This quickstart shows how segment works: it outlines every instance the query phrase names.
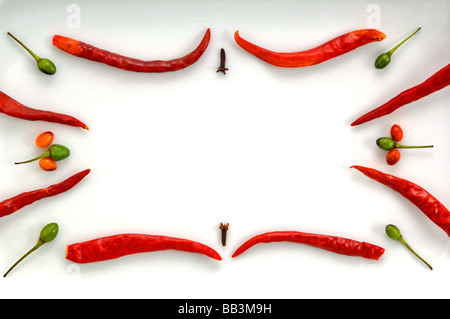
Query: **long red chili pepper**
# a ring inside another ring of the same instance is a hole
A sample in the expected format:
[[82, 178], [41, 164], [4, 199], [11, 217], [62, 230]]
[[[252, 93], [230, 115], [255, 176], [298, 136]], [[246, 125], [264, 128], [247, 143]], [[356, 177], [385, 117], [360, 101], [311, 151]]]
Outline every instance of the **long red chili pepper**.
[[291, 242], [304, 244], [336, 253], [351, 256], [365, 257], [363, 258], [378, 260], [384, 253], [385, 249], [383, 248], [369, 243], [361, 242], [350, 239], [328, 235], [314, 234], [295, 231], [276, 231], [261, 234], [251, 238], [241, 245], [232, 255], [233, 258], [238, 256], [253, 246], [259, 243], [284, 242]]
[[240, 37], [238, 31], [235, 32], [234, 37], [238, 45], [251, 54], [268, 63], [280, 67], [284, 67], [291, 68], [309, 66], [314, 65], [344, 54], [366, 44], [377, 41], [381, 41], [386, 38], [386, 35], [379, 31], [374, 29], [364, 29], [350, 32], [333, 39], [313, 49], [297, 52], [282, 53], [271, 51], [255, 45]]
[[196, 49], [185, 56], [167, 61], [160, 60], [148, 61], [139, 60], [114, 53], [98, 48], [86, 43], [58, 35], [53, 36], [53, 44], [60, 49], [75, 56], [106, 64], [111, 66], [130, 71], [138, 72], [157, 73], [176, 71], [188, 67], [197, 61], [205, 51], [210, 41], [210, 29], [208, 28], [202, 40]]
[[71, 261], [78, 263], [89, 263], [103, 261], [117, 258], [128, 255], [147, 252], [151, 252], [165, 250], [175, 250], [202, 254], [217, 260], [222, 260], [221, 256], [213, 249], [203, 244], [191, 240], [165, 236], [142, 234], [120, 234], [109, 236], [91, 240], [85, 242], [68, 245], [66, 251], [66, 258]]
[[446, 207], [427, 191], [421, 187], [407, 180], [388, 174], [379, 171], [375, 169], [356, 165], [350, 167], [358, 170], [368, 177], [385, 185], [398, 192], [415, 205], [432, 221], [450, 236], [450, 212]]
[[80, 172], [57, 184], [45, 188], [27, 192], [22, 193], [4, 201], [0, 202], [0, 217], [3, 217], [13, 213], [22, 208], [35, 202], [35, 201], [60, 194], [70, 189], [80, 182], [90, 171], [90, 168]]
[[0, 91], [0, 112], [10, 116], [31, 121], [44, 121], [58, 123], [82, 128], [88, 130], [88, 126], [77, 119], [71, 116], [59, 113], [31, 108], [24, 105], [18, 102], [10, 97], [4, 93]]
[[442, 89], [450, 84], [450, 64], [449, 64], [423, 82], [401, 93], [377, 108], [363, 115], [353, 122], [350, 126], [355, 126], [391, 113], [401, 107], [405, 105], [420, 99], [437, 91]]

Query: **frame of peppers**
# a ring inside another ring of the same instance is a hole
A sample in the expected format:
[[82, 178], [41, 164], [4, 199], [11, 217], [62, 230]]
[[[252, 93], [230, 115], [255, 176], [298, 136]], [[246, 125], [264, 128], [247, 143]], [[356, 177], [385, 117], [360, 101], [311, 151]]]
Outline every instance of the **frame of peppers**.
[[[449, 297], [442, 284], [449, 277], [448, 214], [448, 131], [449, 63], [443, 52], [448, 51], [446, 5], [416, 2], [417, 16], [400, 5], [380, 0], [382, 24], [369, 26], [363, 0], [340, 7], [329, 0], [323, 7], [313, 1], [270, 3], [205, 3], [198, 7], [180, 3], [169, 10], [164, 2], [144, 3], [133, 0], [124, 8], [80, 0], [80, 28], [67, 27], [65, 10], [48, 2], [39, 5], [26, 0], [27, 10], [0, 0], [0, 19], [7, 26], [0, 41], [4, 64], [0, 65], [0, 175], [0, 264], [5, 272], [35, 243], [42, 228], [53, 221], [60, 226], [57, 237], [25, 258], [1, 281], [11, 296], [33, 296], [43, 278], [56, 278], [55, 290], [49, 296], [124, 297], [172, 298], [189, 296], [271, 298], [398, 297], [397, 292], [387, 291], [383, 282], [395, 279], [401, 287], [417, 285], [402, 292], [407, 297], [427, 297]], [[31, 142], [41, 132], [54, 131], [56, 138], [70, 148], [70, 155], [51, 172], [40, 170], [38, 164], [14, 165], [16, 161], [42, 154]], [[388, 166], [374, 141], [397, 122], [405, 130], [404, 143], [433, 143], [435, 148], [408, 152], [396, 166]], [[433, 267], [433, 272], [385, 233], [385, 225], [396, 224], [409, 244]], [[34, 60], [7, 32], [40, 56], [50, 59], [57, 67], [53, 76], [39, 71]], [[385, 69], [376, 68], [373, 61], [418, 30], [422, 28], [398, 48]], [[26, 292], [15, 286], [15, 278], [29, 280]], [[226, 243], [222, 243], [220, 224], [228, 224]], [[30, 19], [35, 11], [43, 12], [39, 19]], [[263, 25], [255, 12], [265, 17]]]

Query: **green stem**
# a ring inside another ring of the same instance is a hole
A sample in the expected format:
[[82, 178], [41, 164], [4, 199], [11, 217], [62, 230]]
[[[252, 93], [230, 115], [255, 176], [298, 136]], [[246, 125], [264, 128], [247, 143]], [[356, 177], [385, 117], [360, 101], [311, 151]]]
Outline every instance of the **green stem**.
[[403, 145], [396, 143], [395, 146], [395, 148], [430, 148], [434, 147], [433, 145], [417, 146], [411, 146]]
[[405, 42], [417, 33], [421, 28], [420, 26], [416, 31], [404, 40], [401, 42], [396, 46], [392, 49], [389, 51], [385, 53], [390, 56]]
[[39, 156], [35, 158], [28, 160], [20, 162], [15, 162], [16, 165], [19, 164], [29, 163], [45, 157], [50, 157], [50, 151], [46, 151], [46, 152]]
[[433, 269], [431, 265], [430, 265], [414, 251], [406, 242], [403, 238], [404, 237], [400, 237], [398, 240], [406, 246], [413, 254], [429, 267], [430, 271], [431, 270]]
[[31, 249], [24, 255], [12, 266], [11, 267], [3, 276], [4, 277], [6, 277], [10, 271], [14, 269], [20, 262], [32, 253], [45, 243], [46, 242], [41, 239], [39, 239], [39, 240], [35, 246]]
[[6, 33], [10, 36], [16, 41], [26, 50], [32, 55], [34, 59], [38, 62], [42, 59], [39, 57], [26, 46], [19, 40], [13, 35], [10, 32]]

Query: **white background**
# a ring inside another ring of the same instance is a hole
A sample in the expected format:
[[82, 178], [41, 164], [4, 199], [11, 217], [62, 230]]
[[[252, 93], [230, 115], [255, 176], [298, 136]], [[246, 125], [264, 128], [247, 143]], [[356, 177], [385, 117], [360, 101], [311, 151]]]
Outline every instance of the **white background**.
[[[64, 194], [34, 203], [0, 220], [0, 270], [4, 272], [35, 243], [44, 224], [57, 221], [61, 231], [55, 240], [37, 250], [0, 282], [0, 297], [5, 298], [406, 298], [449, 298], [450, 247], [447, 235], [401, 195], [348, 167], [356, 164], [375, 168], [415, 182], [450, 206], [449, 88], [402, 108], [392, 114], [357, 127], [349, 126], [353, 120], [404, 90], [418, 84], [448, 64], [450, 1], [192, 1], [4, 1], [0, 1], [0, 90], [28, 106], [74, 115], [90, 127], [89, 131], [57, 124], [26, 121], [0, 115], [0, 193], [3, 200], [19, 193], [52, 185], [88, 167], [93, 170], [79, 185]], [[65, 245], [127, 231], [187, 238], [213, 247], [223, 258], [221, 263], [199, 254], [165, 251], [135, 255], [101, 263], [77, 265], [65, 259]], [[299, 51], [313, 47], [349, 31], [375, 26], [388, 36], [382, 43], [373, 43], [322, 64], [308, 68], [284, 69], [266, 64], [239, 48], [232, 37], [236, 29], [244, 39], [276, 51]], [[136, 74], [72, 56], [51, 45], [53, 34], [68, 36], [114, 52], [147, 60], [177, 58], [196, 48], [209, 26], [212, 34], [210, 45], [199, 61], [185, 70], [162, 74]], [[287, 243], [260, 244], [234, 260], [230, 256], [242, 242], [257, 234], [276, 230], [292, 230], [341, 236], [380, 245], [387, 251], [379, 261], [343, 256], [302, 245]], [[42, 151], [33, 144], [37, 134], [47, 130], [55, 132], [55, 142], [68, 146], [72, 153], [54, 172], [43, 172], [36, 163], [18, 166], [12, 163], [39, 155]], [[386, 153], [376, 147], [375, 139], [387, 135], [393, 123], [401, 124], [405, 133], [404, 144], [435, 144], [434, 149], [402, 151], [402, 160], [391, 168], [385, 162]], [[40, 73], [29, 55], [5, 34], [10, 31], [41, 56], [52, 59], [59, 70], [53, 77]], [[383, 229], [389, 222], [398, 225], [409, 244], [435, 268], [431, 272], [402, 245], [388, 238]], [[395, 45], [421, 25], [422, 30], [394, 54], [390, 66], [383, 70], [373, 68], [375, 58]], [[220, 48], [226, 48], [228, 75], [217, 73]], [[80, 28], [74, 28], [68, 8], [74, 2], [80, 9]], [[219, 223], [230, 222], [227, 247], [221, 247]]]

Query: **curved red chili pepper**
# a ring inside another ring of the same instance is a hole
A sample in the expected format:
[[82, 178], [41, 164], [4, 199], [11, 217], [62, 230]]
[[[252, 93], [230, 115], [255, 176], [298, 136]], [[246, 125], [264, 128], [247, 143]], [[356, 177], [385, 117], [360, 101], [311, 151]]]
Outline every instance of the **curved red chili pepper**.
[[314, 65], [344, 54], [366, 44], [377, 41], [381, 41], [386, 38], [386, 35], [379, 31], [374, 29], [364, 29], [350, 32], [329, 41], [315, 48], [309, 50], [297, 52], [283, 53], [274, 52], [258, 46], [247, 41], [239, 36], [239, 32], [237, 30], [234, 35], [235, 40], [239, 46], [251, 54], [268, 63], [280, 67], [284, 67], [291, 68], [309, 66]]
[[183, 57], [166, 61], [161, 60], [147, 61], [139, 60], [114, 53], [98, 48], [86, 43], [58, 35], [53, 36], [53, 44], [60, 49], [72, 55], [98, 62], [129, 71], [137, 72], [158, 73], [176, 71], [188, 67], [197, 61], [205, 51], [210, 41], [210, 29], [208, 28], [202, 40], [196, 49]]
[[446, 207], [427, 191], [421, 187], [407, 180], [388, 174], [379, 171], [375, 169], [356, 165], [350, 167], [355, 168], [368, 177], [378, 182], [387, 186], [401, 194], [419, 208], [429, 219], [446, 232], [449, 237], [450, 235], [450, 212]]
[[326, 250], [343, 255], [352, 256], [364, 257], [364, 258], [377, 260], [384, 254], [385, 250], [384, 248], [371, 244], [340, 237], [326, 235], [306, 233], [295, 231], [277, 231], [260, 234], [251, 238], [244, 243], [233, 253], [232, 258], [239, 256], [241, 254], [253, 246], [260, 243], [283, 242], [291, 242], [303, 244]]
[[18, 102], [10, 97], [4, 93], [0, 91], [0, 112], [10, 116], [31, 121], [44, 121], [58, 123], [83, 128], [87, 130], [89, 129], [88, 126], [77, 119], [71, 116], [54, 112], [35, 109], [26, 106]]
[[422, 83], [404, 91], [379, 107], [363, 115], [353, 122], [351, 126], [359, 125], [371, 120], [391, 113], [401, 107], [442, 89], [450, 84], [450, 64], [449, 64]]
[[57, 184], [50, 186], [46, 188], [22, 193], [4, 201], [0, 202], [0, 217], [3, 217], [7, 215], [11, 214], [24, 207], [33, 203], [38, 200], [49, 197], [57, 195], [66, 191], [70, 189], [80, 182], [85, 176], [89, 174], [90, 168], [80, 172]]
[[167, 250], [171, 249], [175, 250], [202, 254], [217, 260], [222, 260], [221, 256], [213, 249], [201, 243], [185, 239], [163, 236], [140, 234], [119, 234], [111, 236], [90, 240], [85, 242], [68, 245], [66, 251], [66, 258], [72, 262], [81, 263], [89, 263], [103, 261], [117, 258], [128, 255], [140, 253]]

